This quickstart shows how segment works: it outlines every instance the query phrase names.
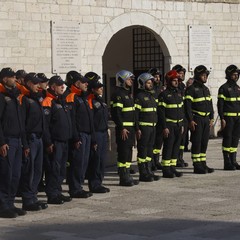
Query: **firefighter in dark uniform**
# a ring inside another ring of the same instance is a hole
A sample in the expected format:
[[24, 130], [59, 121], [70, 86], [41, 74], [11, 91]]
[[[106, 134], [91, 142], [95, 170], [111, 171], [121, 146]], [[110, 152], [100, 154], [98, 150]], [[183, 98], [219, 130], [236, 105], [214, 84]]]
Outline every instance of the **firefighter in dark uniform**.
[[137, 157], [138, 164], [139, 170], [139, 181], [147, 182], [156, 181], [160, 179], [160, 177], [154, 174], [151, 169], [152, 165], [153, 151], [153, 147], [155, 138], [156, 130], [156, 126], [158, 118], [157, 113], [157, 104], [152, 92], [154, 78], [151, 74], [147, 73], [142, 73], [138, 78], [139, 87], [139, 91], [137, 95], [135, 100], [136, 122], [137, 149], [138, 150]]
[[[152, 169], [152, 171], [160, 170], [162, 169], [161, 163], [159, 162], [160, 154], [162, 146], [163, 141], [161, 125], [157, 122], [155, 139], [153, 149]], [[155, 99], [157, 104], [158, 104], [158, 97], [160, 93], [164, 90], [163, 84], [161, 80], [161, 75], [162, 75], [161, 71], [157, 68], [152, 68], [147, 72], [149, 73], [154, 77], [153, 86], [153, 95]]]
[[213, 124], [214, 113], [213, 109], [212, 98], [209, 89], [204, 85], [207, 81], [209, 73], [208, 69], [203, 65], [198, 65], [194, 70], [194, 81], [192, 85], [186, 89], [185, 98], [185, 107], [186, 115], [189, 125], [191, 132], [191, 140], [192, 144], [191, 153], [194, 169], [194, 173], [201, 174], [211, 173], [215, 170], [213, 168], [209, 168], [206, 163], [206, 154], [208, 143], [209, 138], [210, 128]]
[[132, 148], [134, 144], [135, 140], [135, 113], [134, 102], [132, 94], [132, 88], [134, 77], [132, 73], [126, 70], [122, 70], [116, 74], [116, 81], [118, 86], [115, 92], [112, 96], [111, 101], [111, 113], [113, 121], [116, 125], [115, 129], [117, 149], [118, 156], [117, 157], [117, 165], [119, 169], [120, 183], [119, 181], [120, 186], [133, 186], [139, 183], [130, 176], [130, 168], [132, 160]]
[[42, 104], [44, 111], [46, 122], [46, 131], [44, 137], [44, 144], [47, 150], [48, 158], [44, 160], [47, 161], [46, 168], [46, 192], [48, 199], [48, 204], [60, 204], [71, 201], [71, 198], [62, 194], [62, 188], [61, 186], [65, 178], [66, 170], [66, 163], [68, 156], [68, 142], [72, 135], [72, 125], [70, 111], [63, 97], [64, 90], [64, 86], [65, 82], [61, 78], [60, 76], [52, 76], [49, 81], [49, 87], [46, 93], [46, 97], [43, 101]]
[[21, 113], [21, 98], [20, 93], [16, 87], [16, 83], [15, 72], [10, 68], [3, 68], [0, 73], [0, 143], [0, 218], [14, 218], [21, 215], [25, 215], [26, 211], [23, 210], [14, 206], [14, 202], [17, 191], [21, 173], [22, 155], [22, 138], [24, 131], [23, 121]]
[[92, 193], [83, 189], [83, 185], [88, 164], [89, 160], [90, 150], [92, 148], [96, 149], [97, 147], [94, 130], [93, 117], [93, 113], [91, 109], [87, 100], [87, 93], [88, 79], [76, 72], [71, 75], [71, 83], [70, 90], [71, 92], [67, 95], [66, 100], [69, 105], [71, 112], [72, 123], [73, 133], [73, 144], [72, 159], [70, 159], [69, 176], [68, 182], [69, 186], [69, 193], [72, 198], [87, 198], [92, 196]]
[[237, 169], [240, 170], [240, 166], [236, 160], [237, 151], [240, 135], [240, 88], [237, 82], [239, 78], [240, 70], [234, 65], [229, 65], [225, 71], [227, 82], [219, 88], [218, 97], [218, 101], [217, 105], [218, 107], [218, 111], [221, 121], [221, 129], [223, 137], [222, 145], [222, 149], [224, 162], [224, 170], [233, 170]]
[[[179, 153], [177, 161], [177, 167], [187, 167], [188, 165], [189, 164], [185, 162], [183, 158], [183, 154], [185, 145], [186, 137], [188, 130], [188, 122], [185, 116], [184, 118], [184, 131], [182, 137], [181, 143], [180, 146]], [[182, 65], [177, 64], [171, 69], [177, 71], [178, 75], [179, 75], [178, 82], [178, 88], [182, 94], [184, 100], [186, 85], [184, 84], [186, 69], [181, 66]]]
[[44, 125], [45, 119], [40, 101], [41, 96], [38, 91], [39, 89], [39, 84], [42, 80], [38, 78], [36, 73], [28, 73], [25, 77], [25, 87], [27, 88], [28, 92], [23, 98], [24, 118], [26, 135], [26, 139], [30, 150], [29, 156], [24, 158], [22, 172], [20, 189], [22, 194], [23, 208], [28, 211], [36, 211], [47, 208], [47, 204], [43, 202], [38, 201], [37, 195], [38, 191], [38, 185], [41, 179], [42, 174], [43, 154], [43, 144], [42, 139], [44, 132]]
[[108, 140], [108, 109], [107, 105], [104, 101], [102, 96], [103, 94], [103, 85], [100, 81], [100, 76], [94, 72], [89, 72], [84, 75], [88, 80], [88, 93], [89, 91], [88, 99], [89, 105], [92, 106], [93, 112], [94, 125], [95, 133], [96, 137], [97, 149], [92, 149], [91, 151], [88, 169], [88, 182], [89, 188], [92, 193], [105, 193], [110, 192], [110, 189], [102, 185], [103, 179], [104, 178], [105, 164], [107, 156]]
[[183, 122], [184, 114], [184, 109], [183, 98], [181, 92], [178, 87], [178, 81], [179, 75], [175, 70], [171, 70], [165, 75], [167, 86], [166, 90], [162, 92], [159, 96], [158, 111], [159, 117], [159, 121], [161, 122], [163, 129], [163, 136], [164, 138], [162, 156], [162, 163], [161, 161], [162, 167], [163, 177], [166, 178], [181, 177], [182, 173], [177, 171], [175, 167], [176, 167], [178, 154], [184, 128]]

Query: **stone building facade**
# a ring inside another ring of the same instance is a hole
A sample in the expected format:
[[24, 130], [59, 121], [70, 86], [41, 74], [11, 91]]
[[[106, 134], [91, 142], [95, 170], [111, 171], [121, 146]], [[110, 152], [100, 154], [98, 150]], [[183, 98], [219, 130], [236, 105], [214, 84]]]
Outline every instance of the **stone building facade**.
[[[165, 0], [14, 0], [8, 0], [0, 2], [0, 68], [10, 66], [14, 69], [25, 69], [26, 71], [45, 72], [48, 77], [52, 75], [51, 21], [69, 21], [80, 23], [81, 40], [81, 69], [82, 73], [93, 71], [103, 75], [107, 88], [107, 99], [109, 100], [112, 85], [114, 85], [114, 74], [121, 69], [128, 69], [134, 72], [144, 71], [144, 67], [138, 70], [133, 49], [134, 40], [134, 31], [140, 31], [142, 35], [150, 34], [154, 42], [155, 55], [161, 55], [161, 59], [155, 59], [155, 63], [165, 72], [176, 64], [180, 64], [188, 69], [189, 65], [189, 25], [212, 25], [212, 63], [213, 69], [210, 76], [208, 84], [214, 97], [214, 103], [216, 107], [216, 97], [218, 88], [224, 81], [224, 70], [228, 64], [237, 64], [240, 68], [240, 0], [214, 0], [210, 1], [198, 0], [179, 0], [175, 1]], [[187, 71], [187, 77], [191, 77], [191, 72]]]

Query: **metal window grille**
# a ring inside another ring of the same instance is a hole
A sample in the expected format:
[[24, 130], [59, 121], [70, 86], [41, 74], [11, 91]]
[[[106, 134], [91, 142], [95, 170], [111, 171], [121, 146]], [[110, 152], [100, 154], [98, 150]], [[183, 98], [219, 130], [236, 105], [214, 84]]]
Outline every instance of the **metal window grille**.
[[144, 28], [139, 27], [133, 29], [133, 66], [134, 72], [139, 73], [147, 71], [151, 68], [155, 67], [158, 68], [163, 71], [164, 69], [164, 56], [161, 48], [153, 33]]

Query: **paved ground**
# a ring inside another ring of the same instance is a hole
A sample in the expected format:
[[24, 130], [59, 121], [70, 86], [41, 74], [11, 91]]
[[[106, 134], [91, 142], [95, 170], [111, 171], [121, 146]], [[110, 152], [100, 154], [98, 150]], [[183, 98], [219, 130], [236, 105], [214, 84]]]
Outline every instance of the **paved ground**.
[[[186, 240], [213, 240], [217, 239], [240, 240], [240, 171], [228, 172], [222, 170], [221, 140], [215, 139], [210, 141], [209, 149], [207, 154], [209, 166], [216, 168], [215, 173], [204, 175], [193, 175], [189, 153], [185, 153], [185, 160], [190, 163], [189, 167], [181, 170], [184, 174], [183, 178], [165, 179], [151, 183], [141, 183], [137, 186], [130, 188], [118, 187], [118, 178], [114, 170], [108, 169], [106, 176], [105, 185], [111, 188], [111, 192], [107, 194], [96, 194], [92, 197], [88, 199], [75, 199], [71, 202], [60, 206], [52, 205], [46, 210], [40, 212], [34, 213], [29, 212], [26, 216], [17, 218], [12, 220], [0, 219], [0, 240], [83, 240], [88, 239], [106, 240], [111, 239], [118, 240], [139, 240], [152, 239], [175, 240], [181, 239]], [[40, 194], [40, 199], [45, 199], [44, 194]], [[16, 204], [20, 206], [20, 198]]]

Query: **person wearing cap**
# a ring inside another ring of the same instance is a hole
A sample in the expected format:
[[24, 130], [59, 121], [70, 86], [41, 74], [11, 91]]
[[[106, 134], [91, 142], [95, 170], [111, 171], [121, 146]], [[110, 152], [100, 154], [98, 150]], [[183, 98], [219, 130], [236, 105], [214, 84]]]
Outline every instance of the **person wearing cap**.
[[[153, 149], [153, 150], [152, 171], [161, 170], [162, 168], [160, 161], [160, 156], [163, 140], [161, 125], [159, 122], [157, 122], [155, 139]], [[165, 89], [165, 86], [163, 86], [163, 83], [161, 78], [162, 74], [160, 70], [157, 68], [152, 68], [147, 71], [154, 77], [153, 86], [153, 95], [155, 99], [157, 104], [158, 104], [158, 97], [161, 92]]]
[[24, 143], [23, 139], [24, 131], [24, 126], [22, 117], [22, 96], [16, 87], [16, 75], [14, 71], [10, 68], [3, 68], [0, 73], [0, 142], [0, 218], [14, 218], [21, 215], [25, 215], [26, 211], [21, 209], [14, 206], [14, 202], [20, 178], [21, 173], [22, 157], [22, 146]]
[[218, 91], [218, 100], [217, 104], [218, 108], [218, 113], [220, 117], [221, 121], [221, 130], [223, 138], [222, 144], [222, 148], [224, 163], [224, 170], [240, 170], [240, 165], [237, 163], [236, 158], [238, 146], [240, 135], [240, 88], [237, 82], [239, 78], [240, 70], [237, 66], [232, 64], [228, 66], [225, 70], [225, 78], [228, 80], [222, 85], [221, 85]]
[[72, 159], [70, 159], [69, 176], [68, 182], [69, 186], [69, 193], [72, 198], [87, 198], [92, 196], [92, 193], [83, 189], [83, 185], [87, 168], [88, 166], [90, 151], [91, 147], [96, 148], [97, 146], [95, 141], [95, 137], [93, 119], [93, 113], [91, 109], [87, 100], [87, 93], [88, 79], [76, 72], [71, 74], [71, 85], [69, 85], [71, 93], [67, 95], [66, 100], [69, 105], [71, 111], [72, 125], [73, 129], [72, 148]]
[[23, 95], [26, 95], [28, 93], [28, 89], [25, 86], [25, 84], [24, 79], [27, 74], [28, 73], [24, 70], [18, 70], [16, 73], [16, 86]]
[[156, 130], [156, 125], [158, 120], [157, 111], [157, 103], [152, 92], [153, 86], [154, 77], [149, 73], [143, 73], [138, 77], [139, 91], [135, 99], [136, 126], [137, 146], [137, 159], [139, 171], [139, 181], [148, 182], [157, 181], [161, 178], [154, 174], [151, 169], [152, 165], [153, 151], [153, 147], [155, 138]]
[[158, 111], [159, 116], [159, 120], [162, 124], [163, 130], [163, 139], [164, 137], [162, 156], [162, 163], [161, 161], [162, 167], [163, 177], [166, 178], [181, 177], [182, 173], [177, 171], [176, 169], [178, 153], [181, 140], [184, 129], [183, 121], [184, 115], [184, 109], [183, 98], [181, 93], [178, 87], [178, 80], [179, 76], [176, 70], [172, 70], [167, 73], [165, 77], [167, 85], [166, 90], [162, 92], [159, 96]]
[[47, 204], [43, 202], [38, 201], [37, 195], [38, 191], [38, 185], [40, 181], [42, 175], [43, 153], [43, 146], [42, 137], [44, 133], [45, 127], [45, 118], [42, 107], [40, 101], [39, 89], [40, 85], [41, 79], [37, 77], [37, 74], [32, 72], [27, 74], [24, 79], [26, 88], [28, 89], [28, 93], [23, 97], [24, 118], [26, 135], [26, 140], [29, 146], [30, 152], [28, 157], [24, 158], [23, 163], [21, 182], [21, 186], [20, 186], [22, 197], [23, 205], [23, 209], [30, 211], [36, 211], [47, 208]]
[[194, 70], [194, 80], [193, 84], [186, 89], [184, 102], [187, 120], [188, 120], [191, 133], [191, 140], [192, 144], [191, 151], [191, 156], [193, 163], [194, 169], [194, 173], [201, 174], [211, 173], [215, 170], [207, 166], [206, 161], [206, 153], [209, 139], [210, 127], [212, 127], [214, 120], [214, 113], [213, 109], [212, 98], [209, 89], [204, 85], [207, 81], [209, 73], [210, 73], [204, 65], [198, 65]]
[[[187, 167], [188, 165], [189, 164], [185, 162], [183, 158], [184, 148], [185, 146], [186, 136], [188, 132], [188, 122], [185, 116], [184, 118], [184, 131], [182, 137], [181, 143], [180, 146], [179, 153], [177, 161], [177, 167]], [[185, 94], [186, 86], [184, 83], [185, 78], [186, 70], [182, 65], [178, 64], [171, 69], [174, 70], [178, 73], [179, 76], [178, 81], [178, 87], [184, 99]]]
[[92, 193], [105, 193], [110, 192], [110, 189], [102, 185], [103, 179], [104, 178], [105, 164], [107, 156], [108, 140], [108, 109], [107, 105], [104, 101], [102, 96], [103, 94], [103, 85], [100, 81], [100, 76], [93, 72], [89, 72], [84, 75], [88, 80], [88, 101], [90, 106], [92, 106], [93, 112], [93, 117], [95, 133], [96, 137], [97, 149], [92, 148], [91, 150], [89, 163], [88, 168], [88, 182], [89, 188]]
[[38, 72], [37, 77], [41, 79], [41, 82], [39, 83], [40, 87], [39, 90], [39, 94], [41, 94], [41, 98], [43, 99], [40, 99], [40, 101], [44, 99], [46, 97], [46, 93], [48, 86], [49, 80], [44, 73], [39, 73]]
[[115, 133], [117, 148], [117, 166], [119, 171], [119, 175], [120, 179], [119, 184], [121, 186], [133, 186], [138, 184], [139, 182], [133, 179], [130, 175], [130, 168], [132, 161], [132, 150], [135, 140], [135, 115], [134, 100], [132, 95], [132, 91], [133, 81], [135, 77], [130, 71], [124, 70], [120, 70], [116, 75], [116, 81], [117, 87], [111, 98], [111, 113], [112, 119], [116, 125], [115, 129]]
[[46, 182], [46, 186], [45, 190], [47, 195], [48, 200], [48, 204], [62, 204], [71, 201], [71, 198], [62, 194], [62, 190], [61, 185], [65, 178], [66, 168], [66, 163], [68, 156], [68, 142], [72, 135], [72, 125], [70, 111], [63, 96], [65, 83], [60, 76], [52, 76], [49, 81], [49, 87], [46, 93], [46, 96], [42, 103], [43, 108], [46, 121], [46, 129], [45, 134], [43, 137], [44, 146], [48, 154], [46, 166], [45, 177]]

